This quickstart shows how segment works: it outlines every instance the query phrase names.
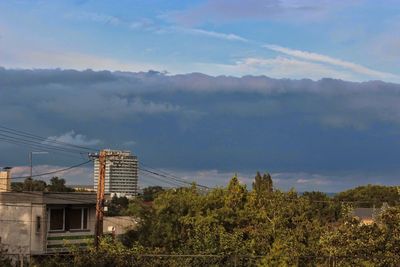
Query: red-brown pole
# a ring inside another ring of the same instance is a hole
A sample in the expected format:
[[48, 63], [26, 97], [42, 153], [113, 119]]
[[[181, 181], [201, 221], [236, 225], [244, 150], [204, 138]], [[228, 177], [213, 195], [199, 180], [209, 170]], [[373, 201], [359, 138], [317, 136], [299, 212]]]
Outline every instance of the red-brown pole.
[[103, 227], [104, 205], [104, 193], [105, 181], [106, 159], [106, 152], [102, 150], [99, 154], [98, 161], [99, 159], [99, 173], [97, 189], [96, 214], [95, 234], [95, 238], [94, 243], [96, 248], [98, 248], [99, 244], [99, 240], [100, 238], [103, 234]]

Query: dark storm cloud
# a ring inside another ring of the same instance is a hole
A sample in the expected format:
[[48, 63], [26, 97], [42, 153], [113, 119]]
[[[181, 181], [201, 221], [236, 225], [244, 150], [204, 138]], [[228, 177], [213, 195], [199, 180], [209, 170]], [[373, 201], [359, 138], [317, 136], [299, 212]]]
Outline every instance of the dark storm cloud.
[[[88, 140], [95, 140], [99, 146], [132, 149], [145, 162], [157, 167], [186, 170], [219, 170], [223, 172], [236, 171], [246, 173], [267, 169], [275, 173], [302, 173], [301, 178], [290, 177], [304, 186], [316, 181], [325, 187], [338, 188], [330, 178], [340, 180], [340, 187], [345, 186], [347, 178], [340, 179], [340, 174], [345, 173], [344, 178], [353, 175], [362, 182], [362, 177], [377, 176], [382, 183], [394, 183], [400, 161], [400, 143], [397, 136], [400, 131], [400, 85], [375, 81], [358, 83], [327, 79], [317, 81], [307, 80], [273, 79], [263, 76], [245, 76], [240, 78], [223, 76], [213, 77], [198, 73], [170, 76], [154, 71], [135, 73], [126, 72], [58, 70], [13, 70], [0, 68], [0, 124], [45, 136], [67, 136], [71, 138], [81, 135]], [[24, 165], [26, 161], [26, 149], [0, 143], [0, 165]], [[45, 164], [67, 165], [73, 161], [67, 158], [47, 157]], [[305, 177], [303, 173], [312, 173], [311, 177]]]

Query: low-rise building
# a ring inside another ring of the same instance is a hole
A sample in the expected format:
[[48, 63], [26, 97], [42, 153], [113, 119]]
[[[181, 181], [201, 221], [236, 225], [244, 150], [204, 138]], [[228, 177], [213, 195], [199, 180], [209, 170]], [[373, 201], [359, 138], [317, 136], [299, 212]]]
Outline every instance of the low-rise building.
[[355, 208], [352, 213], [352, 214], [355, 218], [359, 219], [361, 224], [368, 225], [369, 225], [373, 224], [376, 220], [378, 215], [382, 212], [383, 208]]
[[0, 192], [6, 192], [11, 190], [11, 167], [5, 167], [0, 170]]
[[66, 186], [70, 188], [75, 190], [73, 191], [82, 192], [96, 192], [96, 190], [95, 190], [93, 185], [68, 185]]
[[103, 224], [103, 228], [104, 234], [111, 234], [117, 236], [124, 235], [127, 231], [132, 230], [136, 228], [138, 223], [136, 219], [130, 216], [105, 216], [104, 219]]
[[76, 192], [70, 193], [30, 192], [0, 192], [0, 241], [3, 247], [7, 249], [9, 254], [16, 254], [33, 256], [42, 254], [66, 251], [70, 244], [81, 246], [85, 246], [94, 240], [96, 202], [96, 194]]

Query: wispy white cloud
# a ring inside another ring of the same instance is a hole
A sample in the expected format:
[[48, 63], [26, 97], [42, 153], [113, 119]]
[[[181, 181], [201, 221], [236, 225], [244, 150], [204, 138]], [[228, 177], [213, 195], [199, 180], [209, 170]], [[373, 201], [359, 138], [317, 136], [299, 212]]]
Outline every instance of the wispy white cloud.
[[90, 139], [86, 136], [82, 134], [75, 133], [75, 132], [76, 131], [72, 130], [70, 131], [65, 133], [58, 136], [52, 136], [48, 137], [46, 141], [43, 143], [48, 143], [54, 141], [62, 142], [80, 146], [90, 146], [98, 144], [102, 142], [98, 139]]
[[176, 31], [190, 34], [199, 35], [215, 38], [220, 39], [231, 41], [235, 41], [248, 42], [249, 40], [238, 35], [230, 33], [225, 33], [200, 29], [194, 28], [187, 28], [173, 27], [172, 29], [176, 30]]
[[68, 19], [69, 19], [90, 21], [98, 23], [110, 24], [115, 26], [124, 24], [125, 22], [121, 19], [115, 16], [110, 15], [106, 14], [91, 12], [76, 12], [72, 13], [69, 13], [63, 16]]
[[263, 46], [270, 50], [305, 60], [323, 63], [332, 65], [344, 68], [360, 74], [366, 75], [372, 78], [379, 79], [393, 79], [400, 80], [400, 76], [391, 73], [374, 70], [358, 64], [350, 62], [324, 55], [316, 53], [298, 50], [271, 44], [268, 44]]
[[236, 41], [247, 42], [247, 39], [235, 34], [229, 33], [225, 33], [201, 29], [196, 28], [184, 27], [179, 27], [163, 25], [157, 25], [155, 21], [151, 19], [147, 18], [143, 18], [133, 21], [127, 21], [115, 16], [104, 14], [88, 12], [81, 12], [77, 13], [72, 13], [65, 15], [65, 18], [72, 19], [82, 20], [86, 20], [98, 23], [106, 24], [110, 24], [116, 26], [123, 26], [129, 29], [138, 30], [144, 30], [153, 31], [156, 33], [165, 33], [176, 32], [180, 33], [205, 36], [220, 39], [231, 41]]
[[279, 56], [274, 58], [257, 58], [255, 57], [242, 59], [232, 64], [206, 63], [198, 63], [194, 66], [195, 70], [212, 75], [231, 75], [235, 76], [248, 75], [264, 75], [276, 78], [293, 78], [300, 79], [304, 78], [317, 79], [328, 77], [347, 80], [357, 81], [361, 79], [351, 73], [341, 70], [339, 70], [331, 66], [297, 59]]
[[185, 9], [167, 12], [163, 16], [166, 20], [185, 25], [196, 25], [208, 23], [221, 23], [233, 21], [248, 20], [272, 20], [298, 21], [311, 21], [323, 19], [329, 15], [331, 11], [343, 7], [354, 4], [355, 1], [335, 1], [335, 2], [323, 0], [316, 1], [308, 0], [284, 0], [280, 1], [276, 0], [266, 0], [262, 1], [256, 0], [249, 0], [245, 1], [235, 0], [214, 0], [212, 1], [204, 1], [200, 4], [191, 6]]

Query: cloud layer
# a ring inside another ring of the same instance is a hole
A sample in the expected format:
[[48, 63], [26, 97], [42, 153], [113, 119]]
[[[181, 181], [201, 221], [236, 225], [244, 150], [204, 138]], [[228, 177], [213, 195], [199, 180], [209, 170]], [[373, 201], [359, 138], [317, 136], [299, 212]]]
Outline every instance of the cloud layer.
[[[202, 174], [202, 179], [211, 185], [222, 185], [235, 171], [249, 178], [258, 170], [267, 170], [275, 174], [275, 178], [283, 187], [322, 188], [326, 191], [334, 191], [356, 183], [368, 181], [392, 184], [399, 169], [400, 145], [397, 137], [400, 130], [400, 85], [376, 81], [358, 83], [332, 79], [310, 80], [271, 79], [265, 76], [245, 76], [241, 77], [219, 76], [215, 77], [197, 73], [181, 75], [169, 75], [154, 71], [133, 73], [127, 72], [56, 70], [16, 70], [0, 68], [0, 124], [79, 145], [92, 145], [123, 149], [133, 149], [141, 161], [151, 166], [183, 172]], [[0, 143], [0, 166], [27, 166], [29, 148]], [[73, 158], [55, 153], [34, 158], [37, 165], [69, 166], [84, 161], [80, 156]]]

